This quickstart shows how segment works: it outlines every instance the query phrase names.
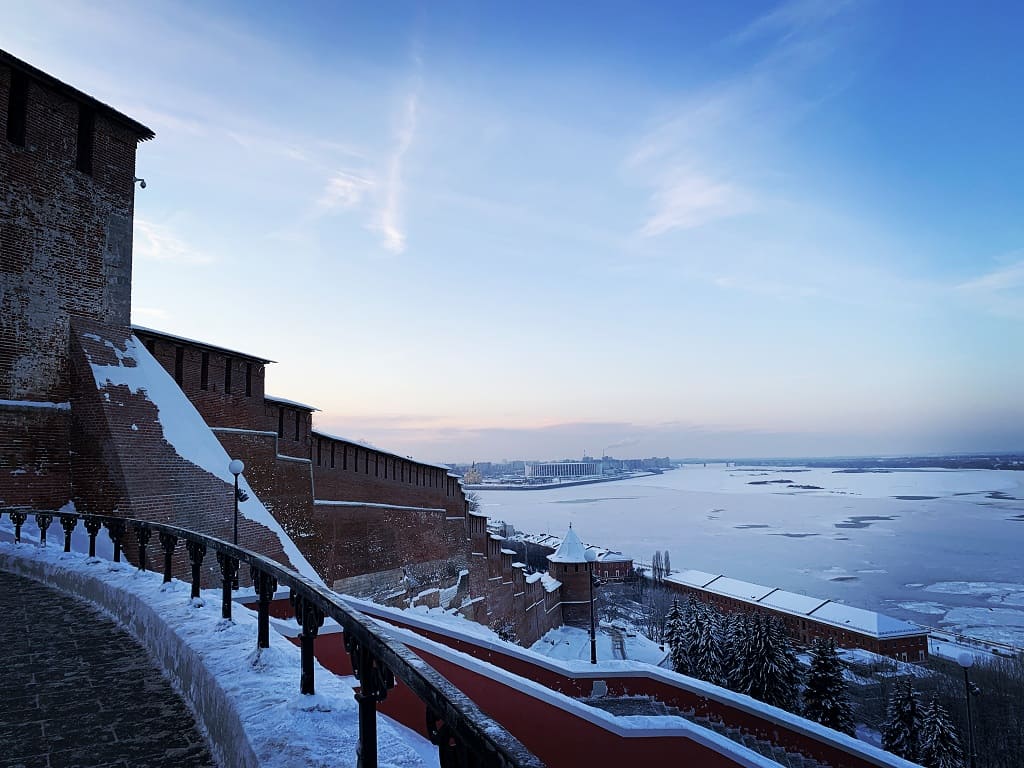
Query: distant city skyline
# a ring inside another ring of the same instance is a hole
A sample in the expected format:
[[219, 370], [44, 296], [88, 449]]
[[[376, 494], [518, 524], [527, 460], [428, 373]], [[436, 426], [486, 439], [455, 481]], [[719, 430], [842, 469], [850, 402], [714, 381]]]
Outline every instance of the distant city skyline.
[[822, 456], [1024, 450], [1024, 172], [1021, 29], [1024, 8], [1010, 1], [973, 5], [862, 0], [571, 6], [556, 4], [177, 4], [42, 2], [7, 6], [0, 46], [147, 124], [158, 136], [140, 147], [138, 169], [148, 186], [136, 192], [133, 322], [276, 359], [268, 371], [268, 392], [318, 406], [317, 427], [431, 462], [570, 456], [622, 445], [638, 456]]

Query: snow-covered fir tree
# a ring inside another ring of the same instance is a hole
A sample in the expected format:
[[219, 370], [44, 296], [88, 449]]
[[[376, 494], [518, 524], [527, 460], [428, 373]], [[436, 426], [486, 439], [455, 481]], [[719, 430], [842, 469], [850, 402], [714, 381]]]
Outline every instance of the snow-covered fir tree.
[[749, 629], [749, 614], [737, 611], [728, 613], [724, 620], [723, 638], [724, 668], [725, 685], [733, 690], [739, 691], [741, 672], [745, 667], [745, 652], [748, 646], [746, 639]]
[[882, 745], [884, 749], [900, 757], [913, 761], [917, 761], [919, 750], [918, 739], [921, 716], [918, 694], [913, 689], [911, 680], [898, 681], [888, 703], [886, 722], [884, 726]]
[[795, 712], [798, 701], [798, 664], [795, 653], [778, 619], [755, 614], [749, 618], [735, 661], [735, 666], [731, 678], [737, 691], [750, 695], [772, 705]]
[[672, 605], [666, 617], [665, 625], [664, 642], [669, 647], [674, 671], [683, 674], [689, 674], [690, 667], [684, 640], [685, 631], [684, 622], [684, 611], [678, 599], [673, 601]]
[[965, 760], [959, 737], [951, 721], [948, 713], [935, 695], [921, 713], [921, 724], [919, 734], [919, 747], [918, 762], [926, 768], [962, 768]]
[[698, 603], [694, 606], [693, 617], [693, 628], [688, 637], [691, 644], [686, 648], [691, 668], [690, 675], [717, 685], [724, 684], [724, 662], [718, 614], [712, 607], [704, 603]]
[[803, 694], [804, 707], [803, 712], [804, 716], [826, 726], [850, 735], [854, 734], [853, 714], [846, 683], [843, 677], [843, 668], [832, 639], [816, 638], [812, 644], [810, 665]]

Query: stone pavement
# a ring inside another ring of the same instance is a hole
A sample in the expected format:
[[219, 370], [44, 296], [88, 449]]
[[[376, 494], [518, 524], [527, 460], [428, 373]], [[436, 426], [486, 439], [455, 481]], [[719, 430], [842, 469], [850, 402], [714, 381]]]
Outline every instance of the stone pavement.
[[203, 768], [216, 765], [191, 713], [143, 648], [118, 625], [85, 603], [33, 581], [0, 570], [0, 748], [0, 768], [56, 768], [88, 766]]

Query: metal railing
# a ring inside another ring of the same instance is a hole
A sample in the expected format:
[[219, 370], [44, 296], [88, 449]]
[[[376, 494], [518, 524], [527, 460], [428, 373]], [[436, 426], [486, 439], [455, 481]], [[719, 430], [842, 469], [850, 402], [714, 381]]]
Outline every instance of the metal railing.
[[222, 575], [222, 617], [231, 619], [233, 600], [232, 592], [241, 563], [248, 563], [258, 600], [257, 647], [270, 647], [270, 604], [278, 587], [287, 585], [300, 631], [300, 693], [314, 694], [314, 641], [327, 616], [343, 627], [345, 648], [350, 656], [354, 675], [360, 683], [357, 694], [359, 731], [357, 761], [359, 768], [377, 767], [376, 705], [384, 700], [398, 678], [424, 703], [427, 732], [439, 751], [441, 768], [543, 768], [543, 763], [500, 725], [483, 713], [464, 693], [413, 654], [406, 646], [391, 638], [376, 621], [344, 604], [338, 595], [263, 555], [208, 535], [172, 525], [130, 518], [63, 512], [46, 512], [17, 508], [0, 508], [0, 516], [8, 514], [15, 529], [15, 541], [20, 543], [22, 527], [31, 514], [40, 530], [40, 544], [45, 545], [47, 530], [57, 517], [64, 532], [64, 552], [70, 552], [72, 535], [81, 520], [89, 537], [89, 557], [96, 557], [96, 537], [105, 527], [113, 546], [113, 560], [120, 563], [123, 542], [131, 532], [138, 547], [138, 568], [149, 569], [148, 546], [155, 531], [163, 554], [163, 582], [172, 580], [173, 556], [179, 542], [184, 542], [191, 567], [191, 598], [199, 597], [203, 558], [214, 552]]

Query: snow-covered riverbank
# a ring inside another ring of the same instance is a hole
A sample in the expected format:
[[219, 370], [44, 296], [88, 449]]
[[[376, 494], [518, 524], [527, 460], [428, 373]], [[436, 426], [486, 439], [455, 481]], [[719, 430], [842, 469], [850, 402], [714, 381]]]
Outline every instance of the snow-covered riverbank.
[[1024, 531], [1024, 472], [986, 470], [896, 470], [881, 472], [838, 471], [818, 468], [736, 467], [690, 466], [653, 477], [622, 481], [607, 486], [555, 489], [526, 494], [479, 490], [484, 512], [526, 531], [561, 534], [571, 521], [586, 541], [619, 550], [647, 562], [655, 550], [670, 550], [673, 568], [694, 568], [850, 603], [914, 621], [986, 639], [1024, 645], [1024, 566], [1020, 554]]

